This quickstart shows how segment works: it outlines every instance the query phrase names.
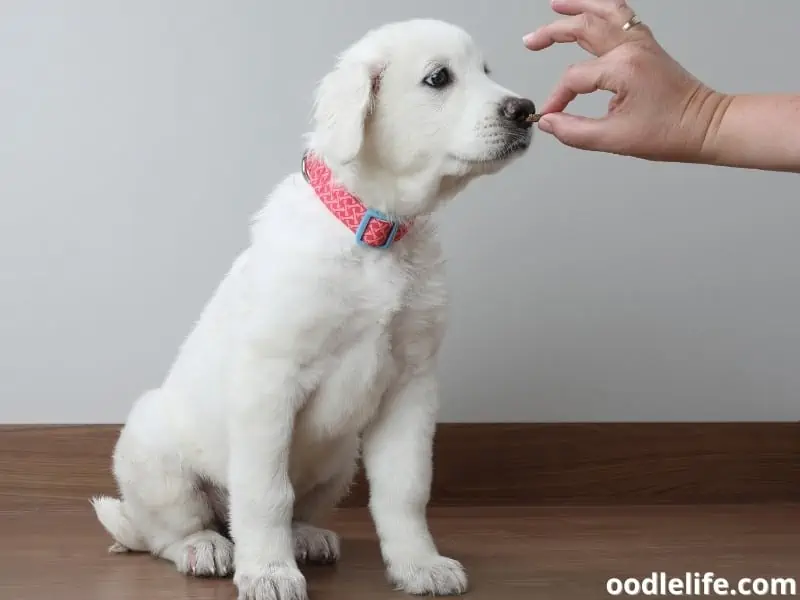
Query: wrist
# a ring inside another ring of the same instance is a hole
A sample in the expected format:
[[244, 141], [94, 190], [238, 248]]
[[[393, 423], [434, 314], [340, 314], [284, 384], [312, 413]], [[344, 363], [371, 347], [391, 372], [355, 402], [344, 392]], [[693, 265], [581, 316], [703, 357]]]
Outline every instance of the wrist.
[[720, 164], [725, 150], [723, 146], [723, 130], [727, 125], [727, 120], [730, 107], [736, 100], [736, 96], [721, 93], [708, 89], [699, 94], [697, 107], [695, 109], [695, 117], [694, 122], [691, 126], [697, 130], [700, 140], [695, 162], [713, 165]]

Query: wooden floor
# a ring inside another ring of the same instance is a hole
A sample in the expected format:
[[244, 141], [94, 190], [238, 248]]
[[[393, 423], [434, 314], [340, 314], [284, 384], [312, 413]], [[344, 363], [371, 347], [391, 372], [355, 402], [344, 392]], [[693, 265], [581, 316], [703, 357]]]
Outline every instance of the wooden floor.
[[[431, 523], [442, 552], [462, 560], [469, 572], [471, 589], [467, 597], [477, 600], [534, 600], [540, 598], [559, 600], [609, 598], [605, 587], [608, 577], [645, 577], [656, 571], [683, 578], [685, 573], [711, 571], [732, 581], [742, 577], [800, 577], [800, 506], [743, 506], [735, 507], [701, 507], [466, 509], [432, 509]], [[88, 504], [67, 509], [29, 510], [3, 510], [0, 497], [0, 600], [219, 600], [236, 599], [232, 580], [197, 580], [177, 574], [169, 564], [143, 555], [107, 555], [109, 541], [93, 518]], [[401, 599], [407, 597], [386, 584], [371, 522], [363, 508], [339, 511], [331, 524], [343, 537], [343, 558], [338, 566], [305, 569], [311, 600]]]

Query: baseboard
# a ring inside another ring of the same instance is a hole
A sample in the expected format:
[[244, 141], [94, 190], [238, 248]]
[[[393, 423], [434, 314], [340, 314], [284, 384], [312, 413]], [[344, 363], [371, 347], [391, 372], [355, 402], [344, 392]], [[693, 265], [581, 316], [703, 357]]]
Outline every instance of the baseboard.
[[[579, 424], [441, 424], [436, 439], [434, 480], [431, 501], [433, 506], [482, 506], [783, 503], [800, 501], [800, 423], [623, 423]], [[4, 506], [54, 508], [72, 506], [98, 493], [114, 493], [114, 485], [110, 472], [110, 455], [120, 427], [114, 426], [0, 426], [0, 500]], [[364, 477], [360, 474], [345, 505], [364, 506], [368, 497]]]

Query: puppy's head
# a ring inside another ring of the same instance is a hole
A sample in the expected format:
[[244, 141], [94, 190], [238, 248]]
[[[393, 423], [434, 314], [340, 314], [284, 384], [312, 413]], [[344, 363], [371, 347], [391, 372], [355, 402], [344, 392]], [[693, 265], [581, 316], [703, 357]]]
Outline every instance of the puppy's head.
[[311, 145], [329, 160], [342, 165], [357, 163], [361, 172], [372, 169], [408, 179], [419, 178], [441, 188], [443, 180], [466, 181], [478, 175], [496, 172], [528, 148], [532, 139], [532, 127], [525, 119], [535, 111], [534, 104], [493, 81], [483, 55], [471, 37], [462, 29], [444, 22], [432, 20], [413, 20], [390, 24], [370, 32], [341, 55], [334, 70], [324, 77], [317, 91]]

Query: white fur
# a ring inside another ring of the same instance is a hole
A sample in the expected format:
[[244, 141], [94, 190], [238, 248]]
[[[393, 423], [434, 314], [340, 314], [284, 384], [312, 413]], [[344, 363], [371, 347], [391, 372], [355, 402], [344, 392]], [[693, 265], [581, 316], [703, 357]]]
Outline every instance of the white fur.
[[[224, 575], [231, 571], [243, 600], [303, 600], [308, 595], [297, 561], [335, 562], [339, 555], [339, 539], [314, 525], [348, 490], [361, 448], [371, 488], [370, 505], [389, 576], [400, 588], [415, 594], [453, 594], [465, 592], [468, 580], [461, 564], [439, 555], [425, 520], [432, 466], [432, 442], [439, 399], [435, 372], [437, 352], [445, 329], [446, 289], [440, 248], [429, 215], [476, 176], [496, 172], [527, 148], [532, 132], [501, 118], [499, 105], [510, 93], [487, 77], [479, 49], [463, 30], [439, 21], [417, 20], [388, 25], [369, 33], [345, 53], [319, 86], [309, 147], [328, 162], [338, 180], [367, 205], [399, 217], [416, 219], [409, 234], [387, 250], [358, 247], [351, 232], [328, 212], [299, 173], [292, 174], [276, 187], [253, 222], [251, 244], [233, 263], [179, 353], [162, 386], [143, 395], [133, 407], [114, 451], [114, 471], [122, 499], [94, 498], [98, 519], [115, 540], [113, 551], [143, 550], [170, 560], [183, 572], [199, 575]], [[455, 79], [450, 87], [438, 91], [421, 83], [436, 62], [450, 66]], [[235, 545], [223, 534], [227, 523]]]

